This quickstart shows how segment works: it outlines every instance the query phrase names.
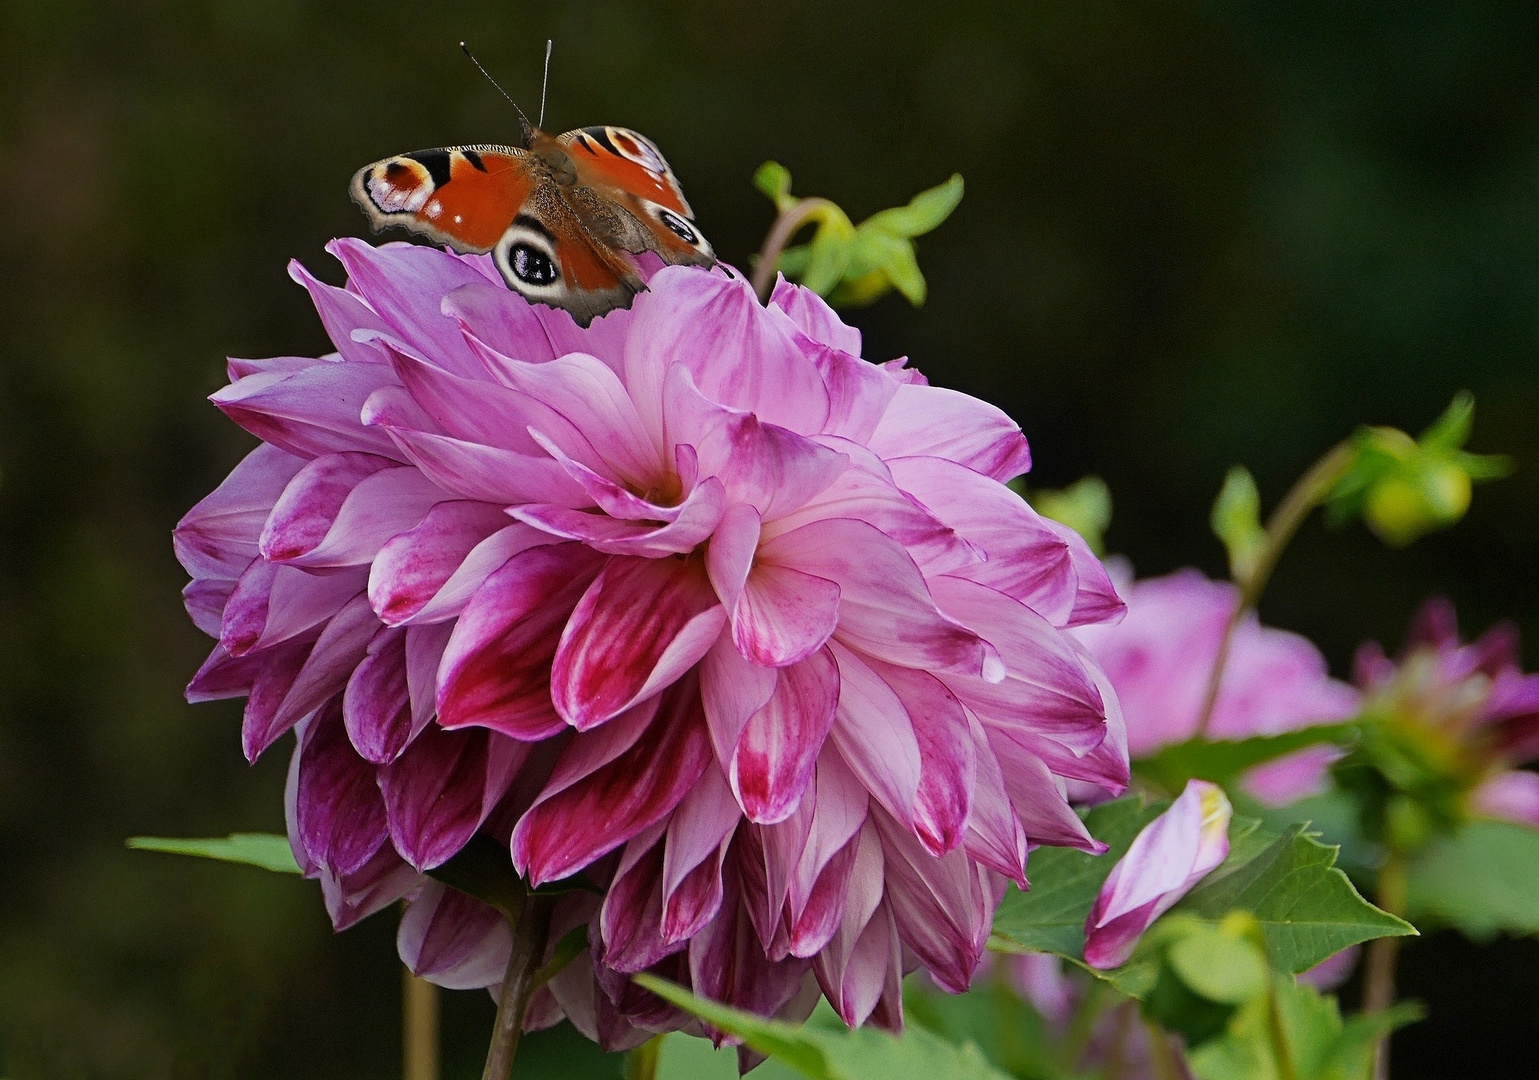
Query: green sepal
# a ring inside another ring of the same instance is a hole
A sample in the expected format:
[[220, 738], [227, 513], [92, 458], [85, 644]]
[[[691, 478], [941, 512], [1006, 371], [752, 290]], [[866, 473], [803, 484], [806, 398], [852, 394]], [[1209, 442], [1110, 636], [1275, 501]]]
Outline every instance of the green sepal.
[[1266, 541], [1266, 535], [1260, 519], [1260, 495], [1254, 480], [1247, 468], [1237, 465], [1230, 468], [1210, 514], [1210, 525], [1213, 532], [1224, 544], [1227, 551], [1232, 580], [1242, 584], [1249, 580]]

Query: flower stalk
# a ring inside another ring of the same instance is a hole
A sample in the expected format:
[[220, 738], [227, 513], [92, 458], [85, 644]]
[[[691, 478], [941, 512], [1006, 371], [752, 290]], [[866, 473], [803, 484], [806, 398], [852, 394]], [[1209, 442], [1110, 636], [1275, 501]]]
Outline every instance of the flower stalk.
[[1235, 633], [1246, 612], [1257, 605], [1282, 554], [1310, 513], [1322, 504], [1351, 468], [1356, 458], [1356, 448], [1352, 442], [1345, 441], [1335, 446], [1314, 464], [1293, 486], [1268, 520], [1262, 542], [1248, 568], [1235, 576], [1241, 594], [1230, 617], [1209, 679], [1197, 728], [1197, 736], [1205, 735], [1211, 720]]
[[[1363, 1012], [1370, 1015], [1393, 1006], [1396, 992], [1395, 980], [1399, 940], [1396, 936], [1376, 939], [1368, 943], [1363, 996]], [[1402, 917], [1406, 904], [1407, 877], [1405, 855], [1396, 846], [1390, 845], [1379, 871], [1375, 901], [1381, 909]], [[1373, 1052], [1373, 1080], [1387, 1080], [1389, 1073], [1389, 1032], [1378, 1035]]]
[[405, 1080], [439, 1080], [440, 1036], [440, 1024], [439, 991], [437, 986], [413, 974], [410, 969], [403, 966], [403, 1052]]
[[843, 217], [843, 213], [836, 204], [827, 199], [819, 197], [800, 198], [779, 214], [761, 248], [751, 279], [751, 285], [761, 303], [768, 303], [774, 283], [777, 264], [783, 252], [800, 229], [813, 220], [833, 214]]
[[508, 1080], [519, 1043], [529, 999], [539, 984], [536, 976], [545, 952], [553, 900], [548, 896], [528, 894], [518, 906], [518, 912], [508, 912], [514, 939], [500, 996], [491, 1040], [481, 1080]]

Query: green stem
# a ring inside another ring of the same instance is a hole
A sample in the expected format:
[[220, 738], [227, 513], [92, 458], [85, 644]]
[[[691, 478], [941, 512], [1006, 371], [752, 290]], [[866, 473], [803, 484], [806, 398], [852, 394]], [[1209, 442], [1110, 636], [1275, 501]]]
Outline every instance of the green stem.
[[1353, 464], [1357, 452], [1353, 443], [1346, 441], [1334, 447], [1311, 467], [1293, 486], [1268, 520], [1262, 546], [1253, 565], [1236, 579], [1241, 595], [1227, 623], [1209, 680], [1196, 731], [1197, 736], [1205, 736], [1211, 720], [1235, 633], [1246, 613], [1257, 605], [1282, 554], [1308, 515], [1320, 505]]
[[658, 1035], [628, 1053], [626, 1057], [624, 1080], [655, 1080], [660, 1062], [661, 1051], [664, 1035]]
[[403, 965], [403, 1051], [405, 1080], [439, 1080], [439, 991], [437, 986], [416, 976]]
[[779, 215], [765, 239], [751, 278], [751, 284], [761, 303], [767, 303], [772, 292], [777, 264], [780, 256], [797, 231], [818, 215], [838, 208], [835, 203], [823, 198], [813, 197], [799, 200]]
[[1279, 1080], [1297, 1080], [1298, 1075], [1288, 1040], [1279, 998], [1276, 978], [1285, 976], [1274, 976], [1268, 997], [1268, 1028], [1278, 1072]]
[[[1364, 978], [1363, 1011], [1372, 1014], [1388, 1008], [1394, 1003], [1396, 969], [1399, 947], [1399, 937], [1376, 938], [1368, 944]], [[1378, 906], [1389, 913], [1399, 916], [1405, 911], [1407, 882], [1405, 856], [1398, 848], [1391, 846], [1379, 871], [1375, 899]], [[1374, 1047], [1373, 1080], [1387, 1080], [1389, 1073], [1389, 1032], [1379, 1035]]]
[[545, 952], [553, 898], [541, 895], [527, 895], [507, 913], [512, 931], [512, 949], [500, 996], [491, 1042], [481, 1080], [508, 1080], [516, 1053], [530, 996], [536, 987], [535, 976]]

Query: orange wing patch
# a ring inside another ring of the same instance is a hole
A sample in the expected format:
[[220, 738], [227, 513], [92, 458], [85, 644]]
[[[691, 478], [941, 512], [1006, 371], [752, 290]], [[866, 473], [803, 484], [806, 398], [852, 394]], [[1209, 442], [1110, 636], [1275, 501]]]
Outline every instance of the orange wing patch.
[[686, 217], [693, 216], [675, 176], [655, 145], [638, 133], [620, 127], [596, 126], [566, 133], [559, 139], [577, 166], [581, 182], [589, 186], [614, 189], [643, 197]]
[[396, 224], [463, 252], [487, 252], [495, 246], [538, 183], [526, 162], [528, 152], [511, 147], [468, 146], [415, 152], [383, 160], [358, 171], [350, 187], [353, 198], [364, 209], [376, 231]]

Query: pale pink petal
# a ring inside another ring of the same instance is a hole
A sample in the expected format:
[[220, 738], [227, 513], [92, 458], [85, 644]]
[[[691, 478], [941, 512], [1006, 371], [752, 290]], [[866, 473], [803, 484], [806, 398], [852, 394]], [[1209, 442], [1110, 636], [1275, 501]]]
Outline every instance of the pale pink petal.
[[343, 714], [349, 737], [355, 748], [364, 759], [376, 764], [387, 764], [396, 759], [421, 730], [415, 723], [408, 685], [405, 630], [381, 627], [374, 634], [368, 645], [367, 653], [348, 678], [343, 701]]
[[899, 697], [909, 717], [920, 753], [921, 771], [911, 822], [921, 842], [935, 855], [941, 855], [959, 846], [971, 811], [972, 792], [976, 776], [976, 756], [968, 719], [961, 705], [940, 680], [925, 672], [870, 661], [871, 667]]
[[782, 309], [793, 323], [815, 341], [858, 358], [861, 351], [861, 335], [859, 330], [844, 323], [834, 311], [817, 293], [777, 275], [776, 283], [769, 304]]
[[919, 744], [904, 705], [892, 688], [857, 654], [835, 643], [830, 647], [839, 665], [840, 695], [834, 724], [831, 730], [832, 741], [846, 765], [878, 802], [900, 821], [911, 821], [921, 778], [922, 759]]
[[742, 732], [749, 719], [768, 702], [777, 684], [776, 672], [746, 660], [726, 637], [721, 637], [702, 659], [700, 667], [702, 702], [717, 759], [725, 769], [729, 767]]
[[763, 666], [780, 667], [798, 663], [821, 648], [839, 624], [841, 589], [836, 583], [787, 566], [765, 562], [753, 567], [732, 609], [731, 623], [734, 643], [746, 657]]
[[273, 505], [258, 541], [260, 554], [269, 561], [280, 562], [292, 560], [311, 551], [325, 539], [345, 501], [363, 479], [399, 464], [391, 459], [363, 453], [341, 453], [322, 456], [311, 461], [298, 471]]
[[[461, 604], [488, 573], [517, 552], [521, 540], [526, 546], [547, 541], [542, 535], [519, 525], [509, 525], [505, 514], [496, 506], [478, 502], [452, 501], [436, 503], [417, 526], [397, 535], [384, 544], [370, 564], [369, 597], [381, 620], [393, 626], [426, 619], [420, 618], [456, 577], [460, 578], [458, 594], [437, 605], [438, 609], [452, 608], [456, 599]], [[504, 533], [495, 544], [482, 545], [497, 533]], [[474, 558], [475, 567], [465, 567]], [[449, 610], [445, 617], [459, 613]]]
[[354, 342], [351, 336], [355, 329], [389, 330], [388, 324], [355, 294], [345, 289], [328, 285], [316, 278], [295, 259], [288, 263], [289, 276], [308, 292], [327, 334], [343, 359], [351, 363], [379, 363], [385, 358], [377, 349]]
[[259, 553], [259, 535], [275, 503], [306, 460], [264, 443], [245, 457], [215, 491], [203, 499], [182, 518], [173, 533], [173, 544], [178, 560], [194, 578], [213, 577], [231, 579], [238, 577]]
[[515, 518], [556, 537], [582, 541], [594, 550], [614, 555], [631, 555], [655, 559], [691, 552], [711, 536], [721, 518], [727, 504], [720, 482], [712, 477], [695, 487], [680, 508], [674, 520], [664, 523], [619, 520], [611, 517], [550, 505], [533, 504], [513, 507], [509, 511]]
[[1471, 807], [1475, 813], [1528, 826], [1539, 827], [1539, 774], [1523, 770], [1509, 770], [1498, 773], [1482, 782], [1471, 794]]
[[232, 655], [239, 655], [297, 637], [310, 631], [329, 618], [365, 587], [365, 571], [358, 568], [313, 572], [295, 567], [279, 566], [257, 559], [241, 577], [224, 609], [220, 641]]
[[591, 501], [581, 487], [557, 463], [545, 455], [508, 450], [427, 432], [387, 426], [380, 429], [387, 432], [400, 455], [422, 470], [438, 487], [460, 498], [504, 505], [531, 501], [552, 502], [568, 506], [587, 506]]
[[955, 391], [931, 386], [901, 385], [867, 445], [884, 458], [922, 456], [948, 459], [1002, 483], [1031, 469], [1030, 452], [1018, 426], [994, 406]]
[[735, 607], [753, 564], [760, 533], [760, 515], [751, 505], [740, 503], [728, 506], [710, 539], [706, 554], [707, 572], [712, 585], [723, 605], [730, 611]]
[[386, 365], [317, 361], [313, 366], [298, 372], [273, 372], [249, 376], [215, 393], [209, 399], [236, 423], [264, 441], [303, 458], [310, 458], [330, 453], [360, 451], [398, 459], [400, 454], [384, 431], [363, 426], [360, 417], [364, 402], [380, 387], [396, 382], [396, 377]]

